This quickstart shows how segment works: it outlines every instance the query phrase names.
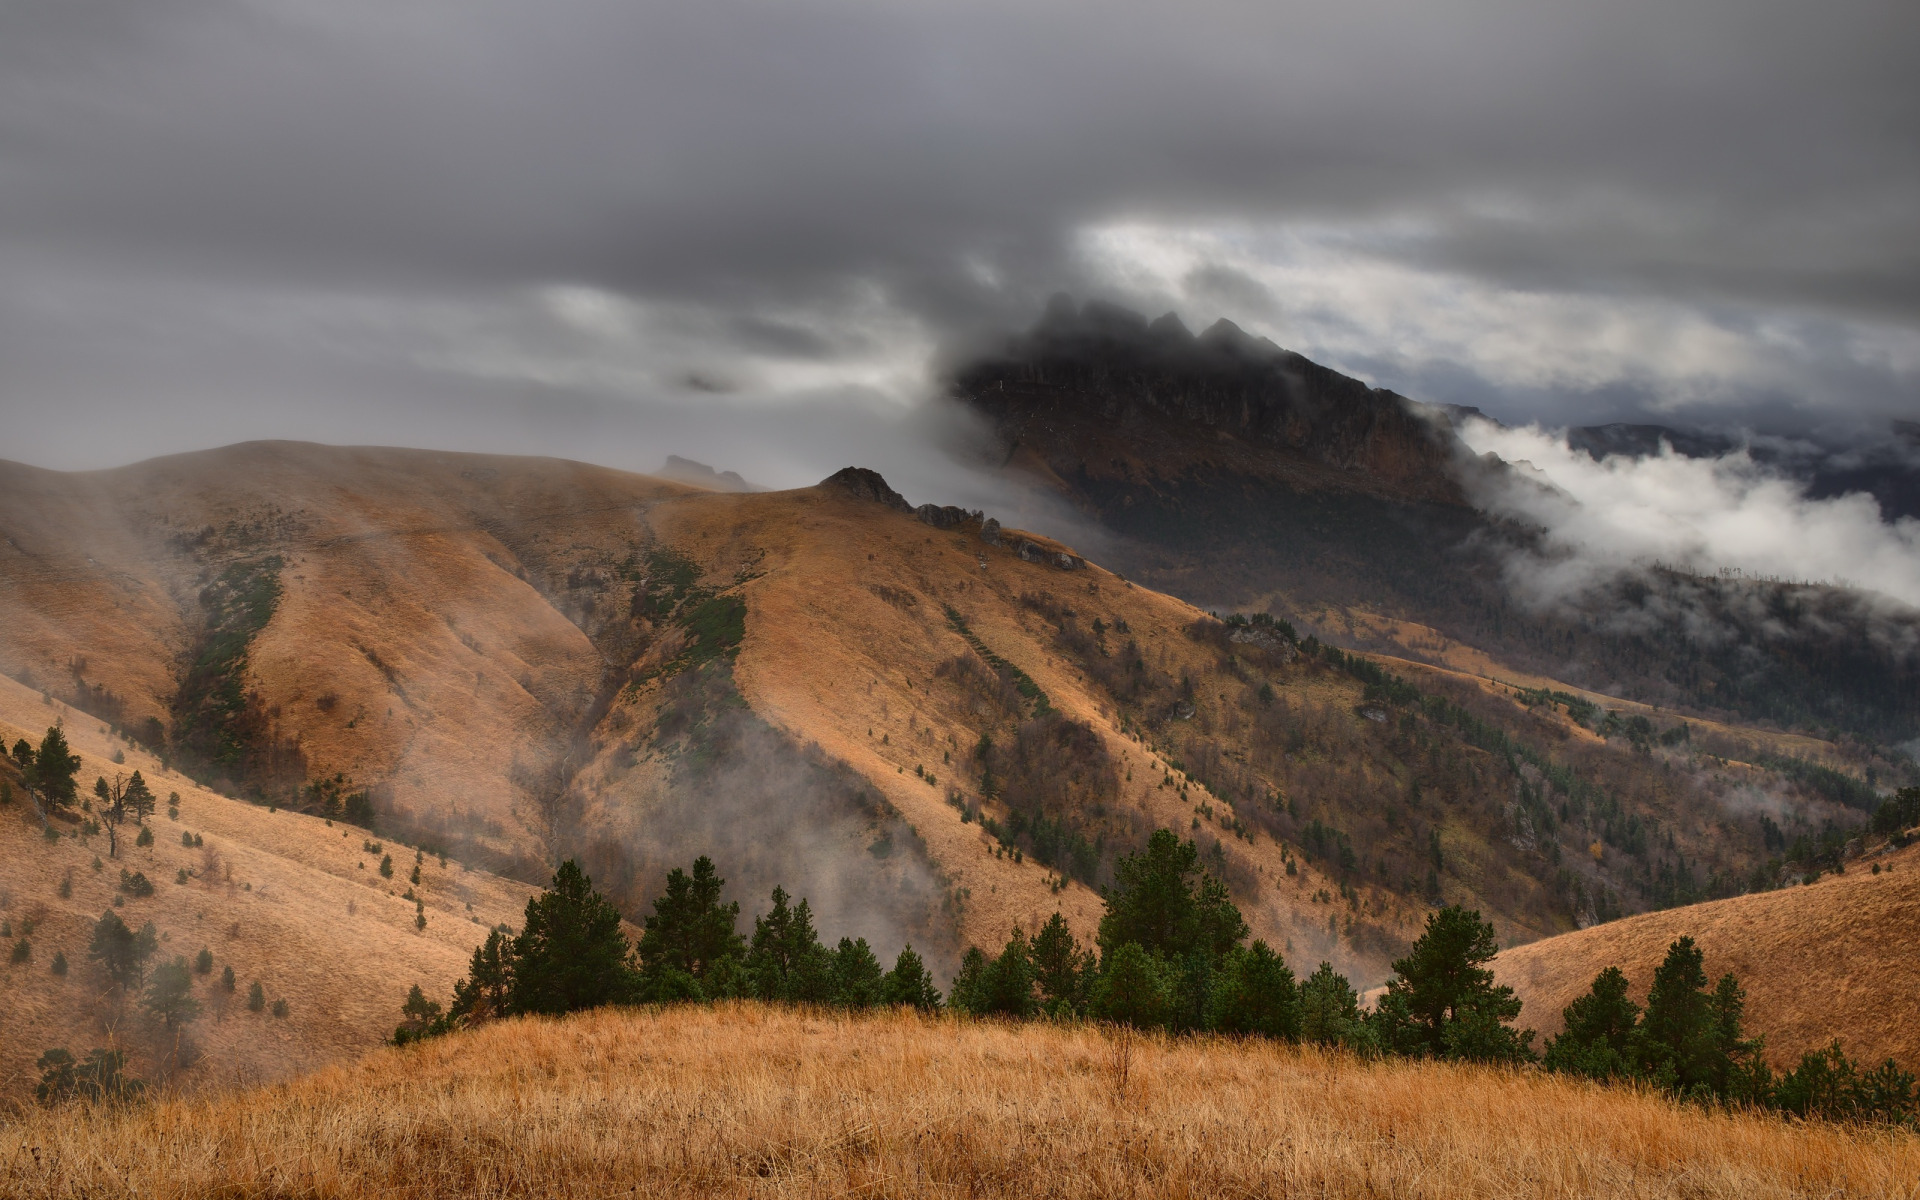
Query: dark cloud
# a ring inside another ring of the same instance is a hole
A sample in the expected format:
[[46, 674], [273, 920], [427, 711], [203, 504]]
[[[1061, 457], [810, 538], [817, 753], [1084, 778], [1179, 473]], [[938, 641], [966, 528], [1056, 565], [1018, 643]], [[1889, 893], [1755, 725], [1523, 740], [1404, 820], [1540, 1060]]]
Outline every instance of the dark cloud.
[[[361, 430], [361, 439], [522, 443], [533, 411], [539, 447], [595, 457], [600, 420], [648, 420], [721, 466], [756, 467], [712, 450], [699, 414], [674, 397], [790, 405], [908, 398], [933, 348], [1030, 319], [1057, 289], [1182, 306], [1197, 327], [1223, 312], [1310, 353], [1518, 416], [1604, 407], [1608, 418], [1702, 403], [1735, 421], [1750, 407], [1878, 415], [1912, 408], [1920, 359], [1920, 103], [1910, 70], [1920, 13], [1888, 2], [1523, 3], [817, 4], [306, 0], [19, 0], [0, 8], [0, 406], [12, 456], [73, 464], [255, 433]], [[1100, 232], [1133, 225], [1207, 240], [1177, 271], [1114, 256]], [[1440, 299], [1412, 317], [1391, 302], [1411, 278], [1431, 283]], [[1680, 344], [1663, 332], [1679, 323], [1647, 305], [1684, 309], [1696, 333]], [[1290, 259], [1286, 230], [1314, 230], [1316, 253]]]

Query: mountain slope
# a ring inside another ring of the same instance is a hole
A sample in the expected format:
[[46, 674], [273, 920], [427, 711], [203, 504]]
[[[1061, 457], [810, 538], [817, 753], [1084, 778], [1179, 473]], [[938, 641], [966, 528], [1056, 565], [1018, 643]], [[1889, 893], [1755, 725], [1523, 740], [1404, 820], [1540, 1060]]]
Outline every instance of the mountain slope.
[[[471, 950], [496, 922], [517, 922], [530, 887], [426, 856], [413, 886], [414, 854], [389, 840], [378, 854], [367, 851], [368, 831], [231, 799], [200, 787], [140, 749], [106, 733], [97, 720], [0, 677], [0, 738], [36, 740], [58, 721], [80, 759], [82, 792], [96, 779], [141, 771], [164, 805], [150, 820], [154, 844], [138, 847], [133, 826], [121, 828], [117, 858], [100, 832], [84, 837], [78, 820], [52, 823], [64, 836], [50, 843], [22, 795], [0, 811], [0, 917], [32, 946], [29, 960], [0, 967], [0, 1099], [29, 1096], [40, 1074], [33, 1064], [44, 1050], [63, 1046], [81, 1058], [92, 1047], [117, 1046], [129, 1054], [129, 1071], [144, 1079], [197, 1084], [267, 1082], [357, 1055], [389, 1036], [410, 985], [441, 995], [464, 973]], [[88, 954], [95, 922], [110, 910], [136, 930], [151, 920], [160, 939], [153, 963], [212, 951], [212, 972], [194, 977], [193, 993], [205, 1011], [180, 1042], [146, 1018], [136, 1001], [113, 998]], [[258, 980], [268, 1000], [287, 1000], [287, 1016], [247, 1011], [247, 991]], [[128, 893], [119, 883], [122, 870], [144, 875], [154, 890], [150, 898]], [[221, 973], [230, 966], [238, 981], [231, 995], [220, 988]], [[394, 877], [378, 874], [382, 854], [393, 856]], [[63, 978], [51, 970], [56, 954], [64, 954], [69, 970]], [[168, 816], [164, 801], [178, 794], [178, 818]], [[182, 846], [183, 832], [198, 836], [198, 846]], [[422, 910], [396, 893], [418, 894]]]
[[1893, 746], [1920, 734], [1920, 613], [1883, 598], [1835, 588], [1693, 575], [1659, 567], [1602, 580], [1552, 606], [1526, 601], [1525, 580], [1556, 560], [1540, 529], [1489, 516], [1467, 503], [1474, 484], [1524, 485], [1503, 462], [1476, 460], [1454, 436], [1443, 412], [1364, 385], [1221, 322], [1196, 338], [1170, 315], [1150, 324], [1134, 314], [1094, 304], [1055, 306], [1031, 332], [953, 371], [952, 392], [998, 431], [1005, 472], [1055, 493], [1113, 537], [1101, 552], [1108, 567], [1203, 606], [1284, 613], [1329, 633], [1355, 611], [1431, 627], [1525, 672], [1698, 715], [1816, 731], [1836, 728]]
[[[778, 883], [811, 901], [823, 935], [865, 936], [883, 956], [909, 940], [948, 970], [968, 942], [992, 947], [1059, 910], [1090, 939], [1113, 863], [1161, 826], [1194, 838], [1254, 929], [1302, 969], [1328, 958], [1363, 984], [1380, 981], [1434, 903], [1480, 907], [1510, 945], [1654, 905], [1775, 885], [1811, 868], [1780, 862], [1773, 837], [1814, 839], [1847, 809], [1803, 778], [1784, 778], [1723, 731], [1641, 711], [1605, 723], [1595, 700], [1405, 661], [1343, 655], [1270, 622], [1224, 622], [1085, 561], [1066, 547], [956, 509], [910, 508], [874, 474], [850, 469], [811, 489], [729, 494], [553, 460], [264, 443], [71, 477], [1, 466], [0, 619], [9, 674], [87, 706], [137, 740], [210, 786], [284, 811], [220, 802], [293, 829], [354, 815], [376, 830], [329, 830], [423, 846], [430, 857], [539, 884], [560, 857], [577, 856], [630, 917], [640, 916], [668, 869], [710, 853], [749, 918]], [[368, 969], [400, 985], [453, 969], [401, 944], [376, 946]], [[8, 865], [4, 882], [24, 902], [41, 903], [53, 877]], [[1792, 801], [1776, 826], [1749, 802], [1759, 787]], [[1807, 737], [1791, 753], [1844, 768], [1838, 747]]]
[[1911, 952], [1911, 932], [1920, 925], [1920, 846], [1849, 863], [1846, 874], [1826, 877], [1813, 884], [1645, 914], [1503, 951], [1494, 962], [1499, 981], [1514, 987], [1525, 1005], [1521, 1021], [1547, 1036], [1560, 1031], [1562, 1010], [1607, 966], [1622, 967], [1641, 1002], [1669, 945], [1680, 936], [1692, 936], [1705, 952], [1705, 968], [1712, 980], [1731, 970], [1747, 991], [1748, 1028], [1767, 1035], [1767, 1055], [1777, 1066], [1796, 1066], [1801, 1055], [1841, 1038], [1849, 1056], [1875, 1066], [1890, 1056], [1910, 1068], [1920, 1061], [1920, 1021], [1916, 1021], [1914, 997], [1920, 994], [1920, 966]]

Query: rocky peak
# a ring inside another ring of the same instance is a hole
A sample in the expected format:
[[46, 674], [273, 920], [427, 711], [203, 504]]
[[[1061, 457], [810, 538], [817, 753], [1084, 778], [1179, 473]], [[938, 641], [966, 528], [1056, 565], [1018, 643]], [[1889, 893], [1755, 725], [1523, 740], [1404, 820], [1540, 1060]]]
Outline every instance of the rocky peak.
[[860, 499], [875, 502], [902, 512], [913, 512], [913, 508], [902, 495], [893, 490], [879, 473], [870, 469], [849, 466], [824, 479], [819, 486], [838, 488]]

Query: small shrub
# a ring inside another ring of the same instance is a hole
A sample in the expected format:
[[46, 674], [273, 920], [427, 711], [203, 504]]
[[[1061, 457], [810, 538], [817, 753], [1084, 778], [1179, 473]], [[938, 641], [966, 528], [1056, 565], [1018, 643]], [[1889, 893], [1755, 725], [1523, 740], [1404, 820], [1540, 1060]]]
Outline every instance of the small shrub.
[[151, 847], [154, 843], [154, 838], [151, 828], [143, 825], [136, 839], [136, 846], [143, 847]]
[[189, 874], [186, 868], [182, 867], [177, 870], [176, 879], [176, 884], [183, 885], [189, 881]]
[[289, 1008], [287, 1001], [284, 999], [277, 999], [272, 1002], [271, 1009], [271, 1014], [277, 1018], [284, 1018], [288, 1016]]
[[183, 831], [181, 835], [181, 844], [185, 847], [190, 848], [194, 845], [193, 835], [189, 832]]
[[31, 942], [22, 937], [13, 947], [10, 958], [10, 964], [21, 964], [30, 961], [32, 952]]
[[382, 877], [390, 879], [393, 874], [393, 867], [391, 855], [383, 855], [379, 868], [379, 872]]
[[10, 938], [14, 936], [14, 932], [12, 922], [6, 919], [0, 919], [0, 938]]
[[154, 888], [143, 872], [136, 871], [130, 873], [123, 868], [120, 873], [119, 890], [127, 895], [139, 898], [149, 897], [154, 894]]
[[43, 839], [50, 843], [58, 842], [60, 835], [50, 824], [43, 827]]
[[51, 964], [51, 973], [57, 977], [64, 977], [68, 970], [68, 963], [63, 951], [56, 951]]
[[196, 957], [194, 963], [195, 972], [202, 975], [207, 975], [211, 973], [213, 964], [213, 957], [209, 948], [203, 948]]
[[225, 993], [232, 994], [236, 988], [236, 978], [232, 968], [229, 964], [223, 969], [220, 986]]
[[57, 889], [58, 897], [64, 900], [71, 898], [72, 890], [72, 879], [70, 871], [62, 877]]
[[266, 1005], [266, 1001], [262, 984], [258, 981], [254, 981], [250, 986], [247, 1002], [248, 1010], [257, 1013], [263, 1011]]

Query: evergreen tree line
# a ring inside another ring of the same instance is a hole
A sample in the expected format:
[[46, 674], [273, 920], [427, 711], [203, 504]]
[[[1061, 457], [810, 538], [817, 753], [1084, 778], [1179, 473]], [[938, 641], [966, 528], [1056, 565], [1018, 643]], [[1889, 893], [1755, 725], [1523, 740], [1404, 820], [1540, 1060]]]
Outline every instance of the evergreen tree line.
[[821, 943], [808, 904], [777, 888], [749, 938], [738, 932], [739, 904], [720, 900], [724, 883], [707, 857], [671, 873], [637, 944], [629, 945], [616, 910], [571, 859], [557, 870], [551, 890], [529, 901], [520, 933], [490, 932], [446, 1009], [413, 986], [394, 1040], [403, 1044], [496, 1017], [527, 1013], [558, 1014], [611, 1004], [696, 1002], [733, 997], [862, 1009], [891, 1005], [1014, 1019], [1090, 1019], [1178, 1033], [1207, 1032], [1334, 1046], [1362, 1054], [1526, 1065], [1602, 1081], [1633, 1082], [1695, 1101], [1776, 1108], [1805, 1117], [1915, 1122], [1915, 1080], [1892, 1063], [1863, 1072], [1834, 1045], [1776, 1078], [1743, 1027], [1744, 993], [1730, 974], [1708, 990], [1700, 949], [1687, 937], [1674, 943], [1656, 976], [1644, 1010], [1628, 998], [1625, 973], [1610, 967], [1565, 1012], [1565, 1031], [1535, 1055], [1532, 1031], [1514, 1028], [1522, 1004], [1488, 967], [1498, 949], [1493, 927], [1476, 912], [1453, 905], [1433, 913], [1376, 1005], [1363, 1011], [1351, 982], [1324, 962], [1304, 980], [1250, 931], [1222, 881], [1202, 869], [1197, 845], [1163, 829], [1140, 852], [1119, 861], [1094, 944], [1082, 945], [1058, 912], [1031, 936], [1017, 928], [997, 956], [970, 947], [944, 1001], [919, 955], [909, 945], [887, 971], [862, 938]]

